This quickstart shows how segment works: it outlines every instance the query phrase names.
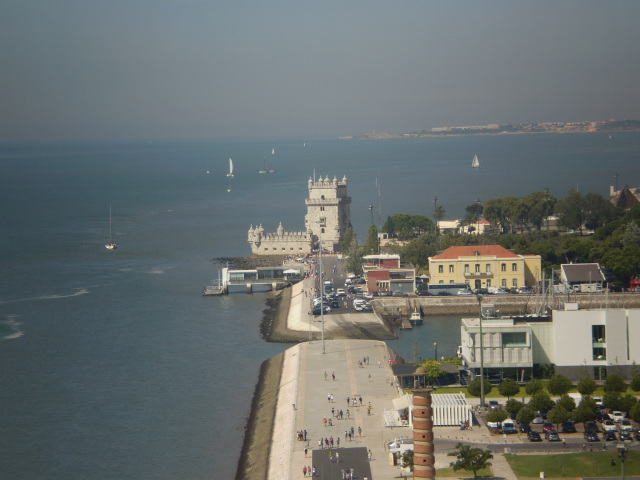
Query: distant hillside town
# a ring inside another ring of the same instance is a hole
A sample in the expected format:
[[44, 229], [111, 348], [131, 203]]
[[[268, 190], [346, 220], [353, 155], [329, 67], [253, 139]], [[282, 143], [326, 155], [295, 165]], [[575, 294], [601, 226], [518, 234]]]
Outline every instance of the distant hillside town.
[[640, 120], [608, 120], [606, 121], [553, 122], [517, 124], [493, 124], [469, 126], [437, 127], [431, 129], [407, 133], [381, 133], [373, 132], [355, 136], [340, 137], [340, 139], [381, 139], [404, 138], [431, 137], [470, 135], [530, 134], [535, 133], [582, 133], [605, 132], [640, 131]]

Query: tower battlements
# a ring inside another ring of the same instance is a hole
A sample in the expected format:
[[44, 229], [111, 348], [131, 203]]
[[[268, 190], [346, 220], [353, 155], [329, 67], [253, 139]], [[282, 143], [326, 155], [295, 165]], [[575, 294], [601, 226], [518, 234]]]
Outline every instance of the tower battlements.
[[320, 241], [324, 249], [337, 250], [345, 231], [350, 225], [350, 208], [351, 198], [347, 196], [347, 180], [345, 176], [340, 182], [335, 176], [331, 180], [328, 175], [322, 179], [322, 175], [318, 180], [308, 179], [309, 196], [304, 200], [308, 210], [305, 216], [305, 231], [289, 232], [285, 231], [281, 223], [275, 233], [266, 233], [261, 224], [255, 227], [251, 226], [248, 232], [248, 240], [253, 254], [264, 255], [294, 254], [306, 254], [312, 251], [316, 242]]

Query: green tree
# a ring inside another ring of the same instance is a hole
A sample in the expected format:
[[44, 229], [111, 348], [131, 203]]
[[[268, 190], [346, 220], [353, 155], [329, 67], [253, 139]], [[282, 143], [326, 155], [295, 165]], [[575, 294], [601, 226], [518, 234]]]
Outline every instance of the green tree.
[[566, 421], [570, 418], [570, 412], [565, 409], [559, 405], [555, 405], [548, 413], [548, 417], [549, 421], [557, 425]]
[[582, 193], [572, 190], [570, 190], [567, 196], [556, 204], [556, 212], [559, 224], [567, 228], [574, 230], [579, 230], [580, 234], [582, 234], [582, 227], [585, 219], [584, 206], [584, 199]]
[[573, 385], [571, 381], [566, 377], [562, 375], [556, 374], [551, 377], [547, 384], [547, 389], [551, 395], [557, 396], [567, 394]]
[[348, 256], [352, 254], [357, 248], [357, 236], [352, 227], [350, 225], [345, 231], [342, 241], [341, 246], [341, 250], [344, 255]]
[[[474, 397], [481, 397], [481, 378], [476, 378], [469, 383], [467, 387], [467, 391]], [[493, 388], [489, 380], [485, 378], [484, 381], [484, 392], [486, 396]]]
[[414, 451], [412, 450], [406, 450], [402, 455], [401, 460], [402, 464], [401, 464], [403, 468], [409, 468], [411, 472], [412, 471], [414, 470]]
[[583, 202], [585, 227], [594, 230], [615, 219], [618, 215], [618, 210], [611, 202], [600, 195], [595, 193], [587, 193], [584, 197]]
[[638, 401], [633, 395], [627, 394], [628, 395], [623, 395], [619, 400], [619, 406], [622, 411], [629, 413], [634, 406]]
[[583, 376], [580, 380], [577, 385], [577, 389], [579, 393], [583, 396], [590, 396], [597, 390], [597, 385], [594, 379], [588, 376]]
[[426, 266], [428, 265], [428, 260], [429, 256], [435, 255], [436, 251], [432, 245], [428, 245], [424, 240], [424, 235], [408, 242], [402, 249], [401, 255], [403, 260], [412, 264], [417, 267]]
[[539, 391], [533, 395], [529, 403], [532, 409], [539, 411], [549, 411], [554, 405], [553, 401], [545, 391]]
[[640, 422], [640, 402], [636, 402], [636, 404], [634, 405], [629, 413], [630, 417], [636, 422]]
[[502, 409], [497, 409], [499, 410], [493, 410], [487, 413], [486, 418], [486, 422], [491, 423], [499, 423], [507, 419], [509, 415], [507, 411]]
[[448, 456], [457, 457], [456, 461], [450, 463], [451, 468], [455, 471], [461, 470], [472, 471], [476, 480], [478, 477], [477, 472], [482, 469], [490, 467], [492, 465], [489, 461], [494, 457], [490, 450], [486, 450], [468, 445], [463, 445], [462, 443], [458, 443], [454, 452], [449, 452]]
[[442, 205], [437, 205], [434, 209], [434, 210], [433, 214], [436, 221], [436, 229], [439, 230], [438, 226], [438, 222], [444, 218], [445, 216], [446, 211]]
[[542, 390], [543, 390], [544, 386], [543, 382], [541, 380], [537, 379], [533, 379], [531, 380], [525, 384], [525, 392], [529, 395], [533, 395]]
[[564, 394], [566, 395], [562, 395], [560, 399], [556, 402], [556, 405], [560, 406], [569, 412], [571, 412], [576, 409], [576, 404], [574, 399], [568, 395]]
[[614, 410], [620, 410], [620, 403], [621, 393], [617, 391], [609, 391], [605, 392], [602, 398], [603, 405], [607, 408]]
[[516, 395], [520, 392], [520, 387], [514, 379], [508, 378], [502, 381], [498, 387], [500, 394], [509, 398]]
[[603, 390], [606, 392], [617, 392], [622, 393], [627, 392], [628, 386], [625, 382], [623, 377], [618, 374], [612, 374], [607, 377], [603, 386]]
[[350, 253], [345, 262], [345, 267], [349, 273], [354, 273], [352, 274], [358, 275], [362, 274], [363, 270], [362, 266], [363, 264], [363, 258], [364, 252], [362, 248], [354, 248]]
[[509, 413], [516, 413], [516, 414], [524, 407], [523, 403], [515, 399], [510, 399], [506, 402], [505, 406], [505, 410]]
[[445, 373], [441, 367], [441, 362], [433, 359], [429, 359], [421, 361], [417, 364], [425, 369], [425, 378], [428, 383], [432, 385], [433, 383]]
[[364, 247], [364, 255], [374, 255], [379, 253], [379, 240], [378, 233], [377, 229], [375, 225], [370, 225], [368, 229], [367, 238]]
[[636, 392], [640, 392], [640, 374], [635, 374], [632, 378], [630, 386], [632, 390]]
[[576, 422], [583, 423], [596, 419], [595, 408], [591, 408], [587, 405], [580, 404], [573, 412], [573, 418]]
[[529, 424], [535, 417], [535, 411], [529, 407], [527, 406], [526, 406], [519, 410], [519, 411], [516, 417], [516, 419], [519, 423], [524, 424]]

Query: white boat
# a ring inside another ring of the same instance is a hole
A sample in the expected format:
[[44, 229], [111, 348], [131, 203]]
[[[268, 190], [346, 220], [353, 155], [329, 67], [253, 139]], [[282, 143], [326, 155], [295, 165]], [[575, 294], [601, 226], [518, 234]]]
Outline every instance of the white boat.
[[480, 164], [477, 155], [474, 155], [472, 162], [472, 168], [480, 168]]
[[409, 318], [409, 322], [413, 325], [421, 325], [423, 322], [423, 320], [420, 313], [417, 308], [416, 308]]
[[229, 172], [227, 175], [227, 176], [229, 179], [229, 185], [227, 191], [230, 192], [231, 192], [231, 180], [234, 176], [233, 171], [233, 162], [231, 158], [229, 158]]
[[263, 169], [257, 171], [261, 174], [266, 174], [275, 173], [276, 170], [272, 168], [267, 168], [266, 157], [264, 160], [264, 165]]
[[113, 242], [112, 237], [112, 221], [111, 206], [110, 204], [109, 224], [109, 242], [105, 244], [105, 247], [109, 250], [115, 250], [117, 247], [116, 243]]

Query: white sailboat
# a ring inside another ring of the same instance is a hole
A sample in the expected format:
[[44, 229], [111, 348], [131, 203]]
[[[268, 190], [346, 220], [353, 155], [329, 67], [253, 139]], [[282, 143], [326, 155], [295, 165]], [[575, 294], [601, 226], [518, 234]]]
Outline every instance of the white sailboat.
[[229, 172], [227, 175], [227, 176], [229, 179], [229, 185], [227, 191], [230, 192], [231, 192], [231, 180], [234, 176], [233, 171], [233, 162], [231, 158], [229, 158]]
[[112, 237], [112, 217], [111, 206], [110, 204], [109, 223], [109, 242], [105, 244], [105, 247], [109, 250], [115, 250], [117, 247], [116, 243], [113, 242]]
[[480, 164], [477, 155], [474, 154], [474, 156], [472, 162], [472, 168], [480, 168]]
[[[266, 158], [264, 158], [264, 164], [263, 169], [258, 170], [258, 173], [262, 174], [266, 174], [275, 173], [276, 170], [272, 168], [267, 168]], [[273, 148], [272, 151], [272, 156], [275, 155], [275, 148]]]

